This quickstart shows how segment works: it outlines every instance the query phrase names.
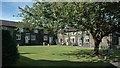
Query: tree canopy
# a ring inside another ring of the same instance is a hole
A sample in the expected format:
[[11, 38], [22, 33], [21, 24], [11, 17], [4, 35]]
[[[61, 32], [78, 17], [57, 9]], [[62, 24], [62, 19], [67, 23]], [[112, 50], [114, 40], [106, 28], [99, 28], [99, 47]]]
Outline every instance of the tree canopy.
[[24, 17], [23, 21], [25, 22], [23, 23], [31, 23], [31, 25], [35, 25], [37, 27], [43, 27], [48, 31], [52, 33], [57, 33], [59, 29], [62, 29], [66, 27], [67, 26], [73, 27], [78, 29], [82, 29], [81, 28], [89, 31], [93, 37], [95, 45], [94, 52], [95, 50], [95, 54], [98, 54], [99, 50], [99, 44], [104, 36], [106, 36], [116, 31], [120, 28], [120, 3], [118, 2], [35, 2], [32, 7], [27, 6], [24, 8], [18, 8], [22, 11], [21, 12], [18, 16]]

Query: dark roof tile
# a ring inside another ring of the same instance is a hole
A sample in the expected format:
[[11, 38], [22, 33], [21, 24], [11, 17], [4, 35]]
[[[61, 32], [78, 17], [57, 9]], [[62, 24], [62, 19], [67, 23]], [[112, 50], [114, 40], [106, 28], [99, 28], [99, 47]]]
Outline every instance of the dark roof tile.
[[9, 21], [5, 20], [0, 20], [0, 25], [4, 26], [17, 27], [18, 23], [18, 22]]

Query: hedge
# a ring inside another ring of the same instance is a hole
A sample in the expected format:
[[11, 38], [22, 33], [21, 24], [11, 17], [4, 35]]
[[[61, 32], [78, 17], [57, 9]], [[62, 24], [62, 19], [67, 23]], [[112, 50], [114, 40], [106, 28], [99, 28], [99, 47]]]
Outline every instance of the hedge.
[[15, 41], [10, 34], [10, 31], [6, 30], [2, 30], [2, 66], [10, 66], [16, 63], [17, 59], [19, 58], [19, 54], [16, 46]]

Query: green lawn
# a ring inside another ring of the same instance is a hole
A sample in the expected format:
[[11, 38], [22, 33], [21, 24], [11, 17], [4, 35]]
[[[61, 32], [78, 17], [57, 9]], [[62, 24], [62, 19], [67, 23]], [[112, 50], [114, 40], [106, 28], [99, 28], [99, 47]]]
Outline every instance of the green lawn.
[[92, 52], [93, 49], [89, 48], [81, 48], [77, 46], [19, 46], [18, 49], [20, 54], [20, 58], [17, 63], [16, 65], [21, 66], [104, 66], [102, 67], [109, 66], [113, 66], [110, 63], [106, 62], [103, 61], [103, 57], [93, 57], [89, 55], [93, 53]]

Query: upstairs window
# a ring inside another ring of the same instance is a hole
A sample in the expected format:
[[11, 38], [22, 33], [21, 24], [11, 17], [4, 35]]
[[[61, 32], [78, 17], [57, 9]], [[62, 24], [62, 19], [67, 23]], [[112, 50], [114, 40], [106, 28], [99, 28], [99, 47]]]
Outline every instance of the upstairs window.
[[38, 33], [38, 32], [37, 28], [35, 31], [34, 29], [34, 33]]
[[20, 27], [20, 32], [24, 32], [22, 27], [21, 29]]

